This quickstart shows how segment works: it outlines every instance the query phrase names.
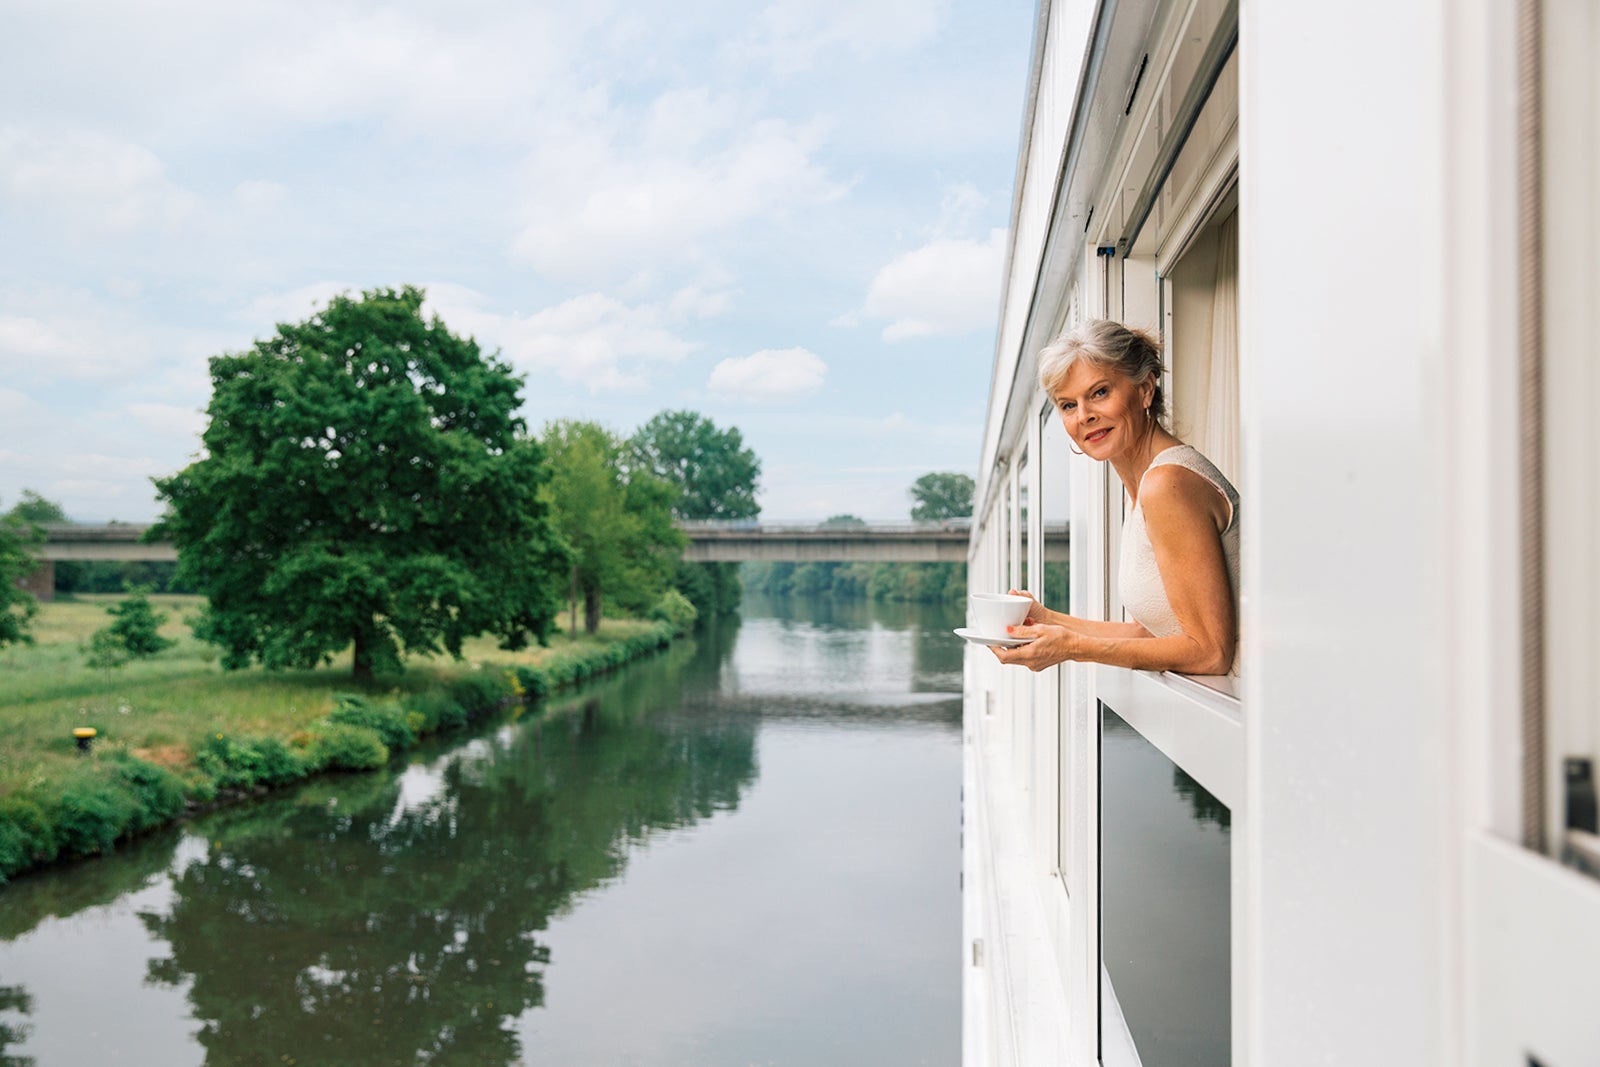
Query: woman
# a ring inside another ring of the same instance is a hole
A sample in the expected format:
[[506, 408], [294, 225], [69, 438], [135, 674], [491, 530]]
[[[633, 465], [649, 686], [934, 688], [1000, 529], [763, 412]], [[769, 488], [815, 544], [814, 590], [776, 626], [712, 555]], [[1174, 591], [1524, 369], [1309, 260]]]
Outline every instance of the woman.
[[1041, 350], [1039, 379], [1076, 447], [1092, 458], [1110, 463], [1123, 483], [1130, 505], [1122, 540], [1120, 590], [1132, 622], [1093, 621], [1055, 612], [1034, 601], [1024, 625], [1008, 629], [1009, 636], [1031, 639], [1025, 646], [992, 649], [1003, 663], [1024, 665], [1035, 671], [1069, 660], [1095, 662], [1136, 669], [1203, 674], [1237, 673], [1238, 493], [1211, 462], [1165, 429], [1160, 340], [1154, 335], [1107, 320], [1090, 320]]

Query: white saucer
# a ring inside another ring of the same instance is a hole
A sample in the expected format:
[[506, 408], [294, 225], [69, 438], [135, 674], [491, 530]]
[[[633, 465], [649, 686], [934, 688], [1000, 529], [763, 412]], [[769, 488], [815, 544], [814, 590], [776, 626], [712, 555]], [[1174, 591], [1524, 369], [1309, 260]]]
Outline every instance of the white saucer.
[[1030, 643], [1034, 638], [993, 637], [981, 634], [968, 628], [957, 628], [953, 632], [958, 636], [970, 642], [980, 645], [1013, 648]]

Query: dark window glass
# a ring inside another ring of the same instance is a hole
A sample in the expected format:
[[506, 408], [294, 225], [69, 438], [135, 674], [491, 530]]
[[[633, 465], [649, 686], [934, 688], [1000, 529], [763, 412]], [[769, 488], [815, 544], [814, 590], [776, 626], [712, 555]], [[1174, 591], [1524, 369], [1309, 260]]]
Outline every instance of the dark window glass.
[[[1102, 959], [1144, 1067], [1227, 1067], [1231, 1059], [1230, 932], [1230, 810], [1102, 702], [1101, 710], [1101, 795]], [[1103, 1011], [1110, 1012], [1109, 992], [1102, 996]]]

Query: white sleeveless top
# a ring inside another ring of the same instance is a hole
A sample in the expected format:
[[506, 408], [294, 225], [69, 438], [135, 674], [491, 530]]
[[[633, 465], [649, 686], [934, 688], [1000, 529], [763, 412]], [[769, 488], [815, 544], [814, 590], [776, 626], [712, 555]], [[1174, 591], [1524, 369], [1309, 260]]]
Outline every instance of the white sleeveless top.
[[[1122, 539], [1119, 581], [1123, 603], [1130, 615], [1154, 636], [1167, 636], [1181, 632], [1181, 627], [1170, 605], [1146, 529], [1141, 504], [1137, 501], [1125, 520]], [[1229, 581], [1234, 599], [1237, 619], [1239, 580], [1239, 497], [1237, 491], [1214, 465], [1191, 445], [1177, 445], [1160, 452], [1152, 461], [1149, 469], [1164, 465], [1177, 465], [1201, 475], [1225, 497], [1229, 507], [1229, 520], [1221, 535]], [[1238, 651], [1228, 674], [1238, 675]]]

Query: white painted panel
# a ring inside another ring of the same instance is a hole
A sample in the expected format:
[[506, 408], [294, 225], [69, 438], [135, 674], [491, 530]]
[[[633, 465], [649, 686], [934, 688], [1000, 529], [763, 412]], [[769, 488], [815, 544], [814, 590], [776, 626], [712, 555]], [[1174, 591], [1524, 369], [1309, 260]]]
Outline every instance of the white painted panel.
[[1532, 853], [1483, 834], [1473, 840], [1469, 860], [1473, 998], [1468, 1012], [1473, 1064], [1526, 1066], [1532, 1056], [1544, 1067], [1591, 1067], [1600, 1061], [1600, 918], [1600, 884]]
[[1443, 586], [1434, 540], [1440, 448], [1431, 432], [1438, 391], [1426, 372], [1439, 359], [1443, 79], [1440, 4], [1423, 0], [1350, 0], [1333, 19], [1317, 4], [1241, 5], [1241, 303], [1244, 445], [1242, 618], [1248, 778], [1249, 921], [1242, 964], [1250, 970], [1247, 1055], [1252, 1064], [1438, 1063], [1438, 990], [1445, 986], [1437, 918], [1446, 899], [1439, 827], [1449, 788], [1441, 737], [1449, 737], [1451, 711], [1438, 698], [1436, 665], [1447, 660]]

